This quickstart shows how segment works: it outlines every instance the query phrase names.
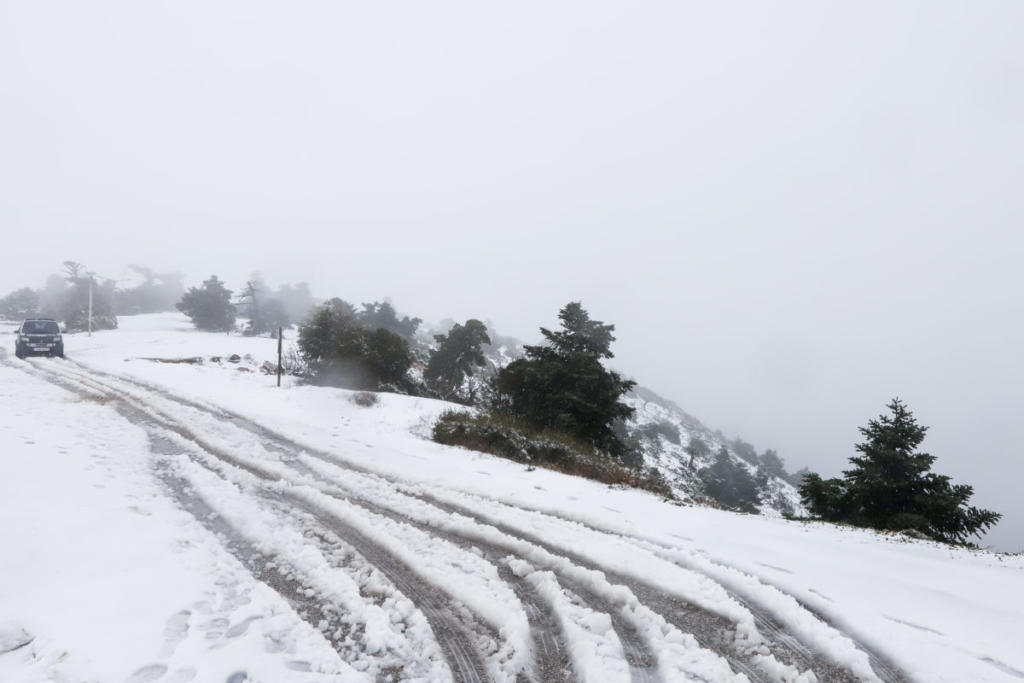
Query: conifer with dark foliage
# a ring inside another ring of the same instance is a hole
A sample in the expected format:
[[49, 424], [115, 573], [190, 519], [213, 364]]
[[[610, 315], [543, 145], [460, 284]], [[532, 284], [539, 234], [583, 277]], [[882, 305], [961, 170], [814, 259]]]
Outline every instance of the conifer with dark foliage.
[[12, 320], [19, 320], [36, 316], [40, 308], [40, 297], [33, 289], [26, 287], [12, 292], [0, 300], [0, 317]]
[[176, 306], [179, 310], [189, 316], [197, 329], [208, 331], [218, 331], [225, 332], [233, 329], [235, 321], [235, 308], [231, 301], [232, 291], [225, 288], [224, 283], [214, 275], [204, 282], [201, 288], [190, 287]]
[[691, 436], [688, 444], [684, 450], [690, 457], [688, 463], [688, 467], [692, 469], [696, 458], [703, 458], [710, 453], [710, 447], [703, 439], [698, 436]]
[[183, 277], [180, 273], [158, 273], [147, 267], [135, 264], [128, 266], [143, 280], [133, 287], [117, 290], [115, 297], [115, 314], [120, 315], [133, 315], [163, 312], [173, 310], [176, 302], [180, 301], [185, 291], [182, 281]]
[[[65, 279], [69, 285], [64, 294], [59, 313], [69, 331], [84, 331], [91, 328], [93, 330], [116, 329], [118, 325], [117, 317], [114, 312], [115, 282], [111, 280], [100, 281], [80, 263], [72, 261], [64, 261]], [[91, 320], [90, 317], [90, 288], [92, 293]]]
[[776, 477], [785, 480], [787, 476], [784, 461], [774, 449], [768, 449], [760, 456], [758, 465], [759, 471], [763, 472], [766, 477]]
[[392, 303], [386, 302], [362, 303], [362, 310], [356, 314], [361, 327], [372, 330], [384, 329], [397, 335], [410, 343], [414, 341], [416, 331], [422, 322], [421, 318], [412, 318], [405, 316], [400, 319]]
[[964, 543], [971, 534], [979, 535], [999, 521], [1001, 514], [967, 505], [974, 489], [969, 485], [952, 485], [950, 478], [929, 472], [936, 457], [918, 450], [929, 427], [919, 424], [903, 402], [897, 398], [888, 403], [889, 415], [883, 414], [859, 429], [866, 441], [855, 446], [860, 455], [849, 458], [854, 468], [844, 471], [843, 477], [824, 480], [817, 474], [808, 473], [799, 489], [803, 502], [814, 515], [829, 521], [844, 522], [860, 526], [897, 531], [914, 530], [941, 541]]
[[466, 377], [474, 375], [476, 368], [485, 366], [487, 362], [482, 348], [491, 343], [486, 326], [478, 320], [469, 318], [464, 325], [456, 324], [445, 334], [435, 335], [434, 339], [438, 342], [438, 347], [431, 351], [430, 358], [424, 371], [424, 380], [446, 400], [457, 399], [472, 400], [472, 396], [460, 396], [460, 390]]
[[270, 291], [260, 278], [256, 277], [247, 282], [239, 298], [239, 303], [250, 318], [244, 333], [249, 336], [258, 336], [266, 334], [275, 335], [279, 328], [287, 328], [292, 324], [287, 312], [284, 303], [271, 295]]
[[604, 452], [616, 457], [626, 455], [626, 446], [613, 429], [614, 421], [631, 417], [634, 410], [620, 399], [636, 384], [603, 367], [602, 360], [614, 357], [609, 347], [614, 340], [614, 326], [591, 319], [579, 302], [571, 302], [558, 313], [563, 329], [556, 331], [541, 328], [546, 344], [525, 347], [525, 357], [512, 362], [497, 374], [492, 386], [494, 408], [542, 429], [554, 429], [584, 440]]
[[753, 465], [757, 465], [759, 460], [755, 447], [738, 436], [729, 444], [736, 455]]
[[760, 504], [759, 483], [743, 464], [736, 461], [730, 456], [727, 448], [723, 445], [716, 454], [714, 462], [708, 467], [701, 470], [698, 474], [706, 494], [726, 509], [743, 512], [759, 513], [757, 506]]
[[353, 307], [343, 300], [336, 298], [330, 300], [317, 309], [306, 323], [299, 328], [298, 346], [311, 371], [313, 379], [318, 383], [360, 390], [376, 390], [389, 389], [408, 392], [413, 388], [405, 375], [413, 362], [408, 343], [399, 335], [385, 328], [367, 329]]

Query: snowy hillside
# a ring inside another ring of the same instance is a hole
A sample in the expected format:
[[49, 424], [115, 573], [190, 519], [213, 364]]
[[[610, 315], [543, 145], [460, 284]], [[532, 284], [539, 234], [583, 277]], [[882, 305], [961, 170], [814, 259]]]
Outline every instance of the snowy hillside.
[[[0, 343], [0, 682], [279, 683], [407, 681], [447, 683], [451, 681], [791, 683], [836, 682], [1009, 683], [1024, 677], [1020, 632], [1024, 619], [1024, 558], [956, 548], [896, 535], [669, 503], [644, 491], [616, 488], [429, 441], [430, 424], [450, 403], [382, 393], [374, 406], [358, 406], [351, 391], [276, 382], [258, 369], [277, 352], [273, 340], [197, 332], [179, 315], [122, 317], [120, 330], [66, 337], [68, 359], [14, 359], [9, 335]], [[693, 419], [639, 396], [644, 419], [678, 420], [687, 434], [706, 434]]]
[[[642, 451], [645, 465], [659, 472], [677, 497], [683, 501], [712, 502], [703, 494], [698, 472], [711, 464], [720, 448], [725, 447], [734, 463], [744, 468], [754, 477], [758, 474], [757, 466], [741, 457], [726, 437], [708, 428], [673, 402], [644, 387], [638, 386], [624, 399], [636, 412], [626, 425], [626, 434]], [[761, 492], [760, 513], [771, 515], [786, 514], [800, 516], [807, 515], [794, 485], [778, 476], [767, 476]], [[522, 355], [522, 348], [506, 343], [485, 349], [489, 367], [478, 377], [467, 380], [470, 385], [480, 385], [484, 378]], [[708, 448], [692, 458], [686, 449], [697, 438]]]
[[[642, 447], [647, 465], [658, 470], [670, 484], [677, 496], [684, 500], [702, 499], [697, 472], [710, 465], [717, 451], [724, 446], [736, 464], [747, 469], [753, 477], [757, 472], [756, 466], [743, 459], [719, 432], [714, 432], [673, 403], [642, 387], [638, 387], [625, 400], [636, 410], [629, 424], [632, 433], [643, 433], [649, 436], [638, 439]], [[776, 476], [770, 476], [763, 490], [760, 509], [763, 514], [791, 514], [802, 515], [806, 513], [792, 484]], [[706, 453], [691, 457], [686, 448], [696, 438], [709, 447]]]

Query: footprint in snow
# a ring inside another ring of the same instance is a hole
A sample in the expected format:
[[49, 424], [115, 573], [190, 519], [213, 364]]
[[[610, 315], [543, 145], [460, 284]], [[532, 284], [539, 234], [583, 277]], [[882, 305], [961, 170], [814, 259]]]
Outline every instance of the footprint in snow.
[[5, 628], [0, 628], [0, 655], [15, 651], [26, 646], [31, 643], [35, 639], [21, 627], [9, 629]]
[[189, 628], [189, 619], [192, 613], [188, 610], [182, 610], [169, 618], [165, 625], [164, 631], [165, 643], [161, 653], [162, 656], [167, 657], [171, 656], [180, 642], [186, 638]]
[[288, 661], [285, 665], [288, 669], [301, 672], [312, 672], [312, 667], [309, 662], [300, 660], [294, 660], [292, 661]]
[[262, 617], [258, 616], [254, 616], [248, 618], [229, 628], [225, 633], [225, 637], [230, 638], [236, 638], [245, 634], [252, 623], [261, 619]]
[[243, 683], [250, 680], [246, 671], [240, 671], [232, 674], [226, 679], [226, 683]]
[[165, 683], [188, 683], [196, 678], [197, 670], [193, 667], [185, 667], [174, 670], [166, 680]]
[[247, 605], [251, 603], [251, 598], [243, 594], [236, 594], [226, 597], [223, 604], [225, 609], [232, 610]]
[[269, 634], [265, 636], [264, 647], [265, 652], [272, 654], [276, 654], [284, 652], [287, 646], [281, 639], [274, 635]]
[[205, 622], [199, 626], [199, 629], [204, 631], [217, 630], [222, 630], [227, 629], [230, 624], [229, 619], [222, 617], [216, 617]]
[[150, 664], [139, 669], [134, 672], [126, 679], [126, 683], [149, 683], [159, 679], [168, 671], [168, 666], [161, 664]]
[[212, 613], [212, 606], [210, 602], [204, 600], [193, 603], [193, 607], [201, 614], [208, 615]]

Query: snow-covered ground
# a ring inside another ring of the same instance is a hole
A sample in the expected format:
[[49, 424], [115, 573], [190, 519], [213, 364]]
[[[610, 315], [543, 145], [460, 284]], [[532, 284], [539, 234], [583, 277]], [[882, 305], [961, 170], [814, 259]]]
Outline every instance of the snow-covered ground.
[[339, 661], [331, 647], [315, 630], [299, 619], [276, 593], [257, 581], [192, 518], [168, 499], [150, 473], [147, 436], [101, 403], [81, 399], [7, 365], [0, 365], [0, 582], [0, 653], [0, 679], [6, 683], [38, 681], [149, 681], [226, 680], [243, 668], [263, 680], [312, 680], [300, 671], [319, 670], [337, 674], [329, 680], [361, 681], [367, 678]]
[[[1024, 558], [965, 550], [868, 531], [674, 505], [644, 492], [624, 490], [430, 442], [426, 437], [444, 402], [383, 394], [375, 407], [359, 407], [345, 390], [303, 386], [286, 377], [282, 388], [256, 368], [276, 356], [276, 341], [196, 332], [182, 316], [122, 317], [120, 330], [65, 337], [68, 360], [14, 360], [12, 336], [2, 335], [0, 369], [0, 654], [0, 681], [147, 681], [472, 680], [512, 680], [523, 670], [538, 680], [563, 680], [559, 656], [575, 680], [642, 680], [649, 673], [664, 680], [810, 680], [812, 663], [820, 679], [901, 680], [884, 662], [914, 681], [1018, 681], [1024, 678]], [[688, 605], [707, 622], [728, 624], [729, 642], [713, 648], [704, 633], [690, 634], [677, 605]], [[206, 358], [203, 364], [163, 364], [146, 358]], [[805, 662], [788, 656], [804, 648], [813, 653]], [[252, 360], [211, 362], [236, 354]], [[186, 511], [190, 495], [204, 506]], [[540, 633], [562, 641], [551, 649]]]

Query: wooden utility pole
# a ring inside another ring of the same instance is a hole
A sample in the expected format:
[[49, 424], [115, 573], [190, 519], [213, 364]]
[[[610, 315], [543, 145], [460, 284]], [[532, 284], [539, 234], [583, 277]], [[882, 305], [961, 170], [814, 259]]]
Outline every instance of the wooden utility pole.
[[93, 278], [91, 274], [89, 277], [88, 304], [88, 336], [91, 336], [93, 324]]
[[282, 348], [283, 332], [283, 328], [279, 327], [278, 342], [278, 353], [277, 376], [277, 385], [279, 388], [281, 384], [282, 366]]

